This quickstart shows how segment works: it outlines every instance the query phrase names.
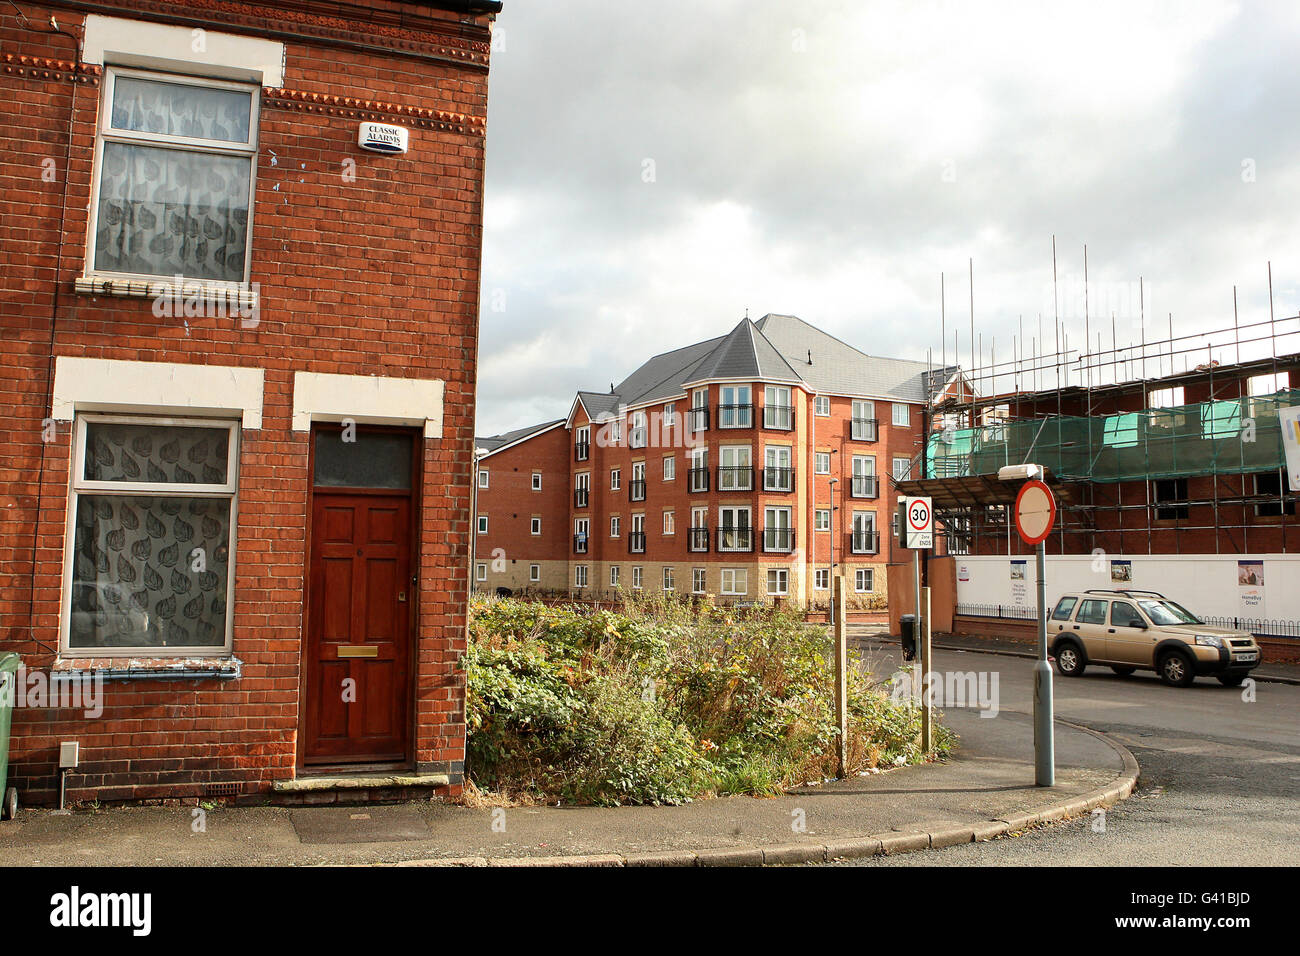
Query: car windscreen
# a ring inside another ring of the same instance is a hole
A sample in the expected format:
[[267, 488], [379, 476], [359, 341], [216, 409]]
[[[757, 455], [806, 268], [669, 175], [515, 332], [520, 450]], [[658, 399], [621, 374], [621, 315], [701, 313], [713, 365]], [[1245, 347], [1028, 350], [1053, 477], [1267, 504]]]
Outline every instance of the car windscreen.
[[1185, 624], [1198, 624], [1202, 623], [1197, 617], [1176, 603], [1168, 600], [1139, 600], [1139, 606], [1155, 624], [1162, 626], [1173, 626]]

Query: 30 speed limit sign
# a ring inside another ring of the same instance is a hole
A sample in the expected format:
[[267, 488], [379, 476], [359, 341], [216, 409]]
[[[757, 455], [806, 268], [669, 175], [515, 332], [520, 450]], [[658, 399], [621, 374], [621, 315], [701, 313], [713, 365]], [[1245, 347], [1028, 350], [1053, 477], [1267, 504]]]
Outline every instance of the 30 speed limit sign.
[[903, 499], [902, 546], [911, 549], [933, 549], [933, 518], [932, 499], [928, 497], [908, 497]]

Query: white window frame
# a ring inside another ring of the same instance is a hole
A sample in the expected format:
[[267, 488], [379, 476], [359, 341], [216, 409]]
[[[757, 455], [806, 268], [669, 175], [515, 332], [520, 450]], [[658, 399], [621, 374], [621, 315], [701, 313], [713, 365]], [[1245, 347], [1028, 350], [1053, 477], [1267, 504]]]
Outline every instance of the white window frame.
[[747, 595], [747, 569], [741, 568], [722, 568], [721, 573], [721, 593], [725, 595]]
[[701, 594], [706, 593], [707, 585], [707, 569], [700, 567], [692, 567], [692, 594]]
[[633, 589], [640, 590], [643, 586], [643, 566], [633, 566]]
[[[257, 136], [259, 129], [260, 87], [252, 84], [218, 80], [197, 76], [106, 65], [103, 70], [100, 122], [97, 126], [86, 242], [85, 269], [87, 276], [142, 280], [152, 282], [175, 281], [175, 276], [137, 273], [121, 273], [95, 269], [97, 221], [105, 144], [114, 142], [211, 154], [248, 157], [250, 163], [248, 209], [243, 279], [235, 281], [184, 275], [186, 282], [212, 288], [248, 289], [250, 285], [258, 156]], [[117, 76], [137, 78], [162, 83], [246, 92], [250, 94], [249, 139], [243, 144], [112, 128], [112, 104]]]
[[675, 536], [675, 511], [671, 509], [663, 511], [663, 536]]
[[663, 480], [666, 482], [675, 480], [675, 456], [668, 456], [663, 458]]
[[588, 586], [588, 570], [589, 566], [584, 564], [579, 564], [575, 566], [575, 573], [574, 586], [577, 588], [583, 588]]
[[476, 581], [481, 582], [486, 581], [487, 577], [487, 564], [484, 562], [477, 562], [475, 572]]
[[531, 489], [534, 491], [542, 491], [542, 472], [533, 472], [531, 480]]
[[617, 491], [621, 489], [621, 468], [612, 468], [610, 474], [610, 490]]
[[620, 575], [620, 565], [611, 565], [609, 569], [610, 573], [609, 578], [610, 587], [615, 588], [619, 587]]
[[[896, 456], [891, 459], [891, 468], [892, 476], [895, 481], [899, 481], [910, 480], [911, 459], [906, 457]], [[902, 470], [899, 466], [900, 462], [904, 466]]]
[[530, 583], [535, 583], [540, 581], [540, 564], [530, 564], [529, 569], [529, 579]]
[[829, 396], [823, 395], [817, 395], [814, 399], [814, 408], [816, 417], [829, 417], [831, 413]]
[[489, 525], [488, 519], [488, 515], [481, 514], [477, 516], [477, 534], [487, 534]]
[[[789, 572], [788, 568], [768, 568], [766, 576], [766, 591], [768, 595], [777, 596], [783, 596], [788, 594], [789, 590]], [[773, 575], [776, 575], [777, 589], [773, 590]]]
[[814, 451], [814, 473], [820, 475], [829, 475], [831, 470], [830, 466], [831, 454], [829, 451]]
[[818, 590], [822, 591], [829, 590], [830, 568], [816, 568], [814, 571], [814, 590]]
[[530, 518], [530, 534], [534, 536], [540, 536], [542, 533], [542, 517], [534, 516]]
[[673, 566], [664, 566], [662, 569], [662, 589], [665, 591], [675, 591], [675, 575]]
[[621, 515], [612, 515], [610, 518], [610, 537], [615, 539], [621, 537]]
[[489, 485], [490, 477], [488, 469], [480, 468], [478, 472], [478, 487], [481, 489], [488, 489]]
[[[73, 452], [66, 524], [59, 636], [60, 655], [72, 658], [147, 657], [228, 657], [232, 650], [238, 532], [238, 473], [241, 424], [240, 419], [207, 419], [171, 417], [154, 415], [120, 415], [80, 414], [74, 419]], [[230, 526], [228, 547], [225, 633], [221, 645], [170, 647], [69, 647], [77, 506], [80, 494], [96, 492], [123, 495], [148, 495], [158, 497], [206, 497], [230, 500]], [[221, 485], [202, 483], [167, 483], [90, 480], [84, 478], [87, 424], [91, 422], [185, 427], [222, 428], [228, 429], [226, 483]]]
[[910, 410], [910, 406], [905, 403], [898, 403], [892, 403], [891, 422], [893, 426], [900, 427], [910, 427], [911, 423]]
[[[855, 570], [855, 593], [874, 593], [874, 568], [859, 568]], [[868, 582], [868, 586], [863, 587], [864, 575]]]
[[[814, 511], [814, 530], [820, 532], [830, 532], [831, 509], [827, 508], [816, 508]], [[825, 515], [825, 521], [824, 526], [822, 520]]]

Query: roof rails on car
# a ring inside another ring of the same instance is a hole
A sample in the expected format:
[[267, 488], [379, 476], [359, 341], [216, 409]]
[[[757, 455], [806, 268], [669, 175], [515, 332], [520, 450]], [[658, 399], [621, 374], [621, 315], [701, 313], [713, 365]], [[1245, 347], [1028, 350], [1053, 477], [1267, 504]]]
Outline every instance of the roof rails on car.
[[1089, 589], [1082, 593], [1099, 594], [1121, 594], [1126, 596], [1137, 595], [1153, 595], [1165, 599], [1164, 595], [1158, 591], [1142, 589]]

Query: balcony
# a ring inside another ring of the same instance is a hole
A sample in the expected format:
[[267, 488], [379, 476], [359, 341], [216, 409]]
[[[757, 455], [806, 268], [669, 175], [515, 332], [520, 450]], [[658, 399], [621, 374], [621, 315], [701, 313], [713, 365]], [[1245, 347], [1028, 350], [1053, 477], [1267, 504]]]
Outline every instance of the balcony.
[[718, 466], [718, 491], [748, 491], [753, 490], [753, 468], [749, 466]]
[[753, 424], [753, 404], [728, 404], [718, 406], [718, 428], [725, 429], [752, 428]]
[[692, 527], [688, 531], [688, 550], [694, 552], [707, 552], [709, 549], [709, 530], [706, 525], [705, 526]]
[[775, 528], [765, 528], [763, 532], [763, 551], [768, 552], [793, 552], [795, 535], [794, 529], [787, 527], [777, 527]]
[[583, 509], [588, 508], [589, 498], [589, 490], [585, 488], [580, 488], [575, 490], [574, 497], [574, 504], [576, 508]]
[[878, 498], [878, 475], [854, 475], [851, 482], [851, 497], [858, 498]]
[[878, 440], [878, 419], [852, 418], [850, 424], [850, 437], [852, 441], [874, 442]]
[[763, 468], [763, 491], [792, 493], [794, 489], [794, 469], [790, 467], [778, 467], [771, 466]]
[[583, 533], [574, 534], [574, 552], [577, 554], [584, 554], [588, 553], [588, 535]]
[[575, 443], [575, 457], [577, 461], [585, 461], [589, 459], [590, 443], [585, 441]]
[[850, 548], [852, 554], [877, 554], [879, 550], [879, 533], [874, 531], [853, 531], [851, 535]]
[[628, 549], [631, 554], [644, 553], [646, 548], [646, 536], [645, 532], [633, 531], [628, 533]]
[[692, 493], [709, 491], [710, 485], [710, 470], [706, 467], [689, 468], [687, 472], [688, 484], [688, 492]]
[[646, 494], [646, 483], [644, 479], [634, 479], [629, 482], [629, 500], [633, 502], [640, 502], [645, 500]]
[[717, 530], [717, 540], [716, 549], [720, 552], [753, 552], [753, 529], [748, 527], [733, 527], [725, 526]]
[[689, 409], [685, 412], [687, 429], [692, 432], [706, 431], [709, 427], [709, 407], [694, 407]]
[[794, 430], [794, 410], [792, 406], [782, 405], [764, 405], [764, 427], [769, 429], [786, 430]]

